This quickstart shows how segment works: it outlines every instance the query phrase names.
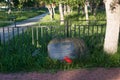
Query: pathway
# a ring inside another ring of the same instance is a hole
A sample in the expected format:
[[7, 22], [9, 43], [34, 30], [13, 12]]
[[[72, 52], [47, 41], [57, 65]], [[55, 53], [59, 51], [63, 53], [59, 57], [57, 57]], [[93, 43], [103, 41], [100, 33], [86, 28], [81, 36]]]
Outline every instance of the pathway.
[[[20, 22], [16, 22], [16, 28], [15, 28], [15, 24], [12, 24], [12, 25], [7, 26], [3, 28], [0, 28], [0, 39], [2, 44], [4, 41], [7, 41], [13, 37], [13, 32], [14, 32], [14, 36], [17, 35], [17, 30], [18, 30], [18, 28], [19, 28], [19, 33], [21, 33], [23, 28], [27, 27], [27, 26], [32, 26], [35, 25], [38, 21], [41, 20], [44, 16], [47, 15], [47, 13], [46, 14], [43, 14]], [[20, 28], [19, 27], [20, 27]]]
[[56, 73], [40, 73], [36, 72], [22, 73], [13, 73], [5, 74], [1, 73], [3, 74], [0, 73], [0, 80], [120, 80], [120, 68], [112, 68], [108, 69], [102, 68], [97, 68], [95, 69], [80, 69], [68, 71], [59, 71]]

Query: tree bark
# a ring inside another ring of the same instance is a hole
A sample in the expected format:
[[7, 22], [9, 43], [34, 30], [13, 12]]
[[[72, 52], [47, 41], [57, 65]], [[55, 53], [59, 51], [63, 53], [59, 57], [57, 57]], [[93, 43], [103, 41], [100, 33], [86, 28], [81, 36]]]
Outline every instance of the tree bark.
[[54, 18], [54, 11], [52, 7], [52, 5], [48, 5], [45, 7], [47, 7], [50, 14], [50, 17], [52, 21]]
[[80, 13], [80, 4], [78, 4], [78, 16]]
[[115, 1], [113, 0], [106, 0], [105, 4], [106, 10], [107, 21], [107, 25], [105, 37], [104, 46], [104, 51], [108, 53], [109, 54], [113, 54], [117, 52], [118, 44], [119, 33], [120, 21], [120, 5], [118, 4], [112, 5], [113, 7], [112, 9], [111, 4]]
[[63, 25], [64, 23], [64, 14], [62, 6], [62, 3], [59, 3], [59, 7], [60, 17], [60, 24]]
[[8, 1], [8, 14], [11, 14], [12, 10], [11, 9], [11, 1]]
[[88, 19], [89, 21], [88, 14], [88, 5], [89, 4], [85, 3], [85, 8], [84, 6], [85, 11], [86, 21], [88, 25]]
[[52, 3], [53, 14], [55, 15], [55, 6], [56, 8], [55, 4]]
[[50, 15], [51, 20], [53, 20], [53, 17], [52, 14], [53, 16], [52, 12], [52, 8], [48, 8]]
[[53, 13], [55, 16], [55, 8], [51, 8], [53, 9]]
[[93, 14], [95, 17], [98, 9], [98, 5], [100, 4], [96, 4]]
[[97, 12], [97, 7], [95, 7], [93, 14], [95, 17]]
[[64, 4], [64, 15], [68, 14], [67, 13], [67, 6], [68, 5]]
[[67, 5], [67, 13], [69, 14], [71, 11], [70, 7], [71, 6]]

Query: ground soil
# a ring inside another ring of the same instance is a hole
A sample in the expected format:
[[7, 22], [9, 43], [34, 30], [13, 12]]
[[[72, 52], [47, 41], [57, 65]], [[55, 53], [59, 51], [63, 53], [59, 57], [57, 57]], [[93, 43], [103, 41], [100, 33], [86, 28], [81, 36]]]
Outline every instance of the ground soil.
[[0, 73], [0, 80], [120, 80], [120, 68], [112, 68], [108, 69], [102, 68], [95, 68], [93, 69], [79, 69], [67, 71], [59, 71], [55, 73], [48, 73], [32, 72], [26, 72], [22, 73], [24, 72], [16, 73], [10, 73], [6, 74], [4, 73]]

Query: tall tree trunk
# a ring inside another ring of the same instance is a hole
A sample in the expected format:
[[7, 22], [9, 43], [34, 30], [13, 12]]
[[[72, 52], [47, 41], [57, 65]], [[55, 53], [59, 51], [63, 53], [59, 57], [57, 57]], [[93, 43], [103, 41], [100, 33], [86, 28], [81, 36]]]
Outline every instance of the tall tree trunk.
[[88, 25], [88, 19], [89, 21], [88, 14], [88, 6], [85, 2], [85, 6], [84, 9], [85, 7], [85, 11], [86, 21]]
[[64, 24], [64, 14], [62, 6], [62, 3], [59, 3], [59, 7], [60, 17], [60, 23], [61, 25]]
[[12, 10], [11, 9], [11, 1], [8, 1], [8, 14], [11, 14]]
[[85, 10], [83, 6], [82, 5], [82, 9], [81, 12], [82, 10], [82, 15], [86, 14], [85, 13]]
[[107, 25], [105, 38], [104, 45], [104, 51], [110, 54], [115, 54], [113, 53], [117, 52], [118, 44], [119, 33], [120, 23], [120, 5], [116, 3], [114, 4], [112, 4], [116, 1], [112, 0], [106, 0], [105, 3], [106, 11], [107, 21]]
[[71, 9], [69, 5], [67, 5], [67, 13], [69, 14], [71, 11]]
[[49, 5], [45, 6], [47, 7], [50, 14], [50, 17], [52, 21], [54, 18], [54, 12], [52, 6], [53, 5]]
[[67, 6], [68, 5], [64, 4], [64, 15], [68, 14], [67, 13]]
[[78, 4], [78, 16], [80, 13], [80, 4]]
[[95, 17], [97, 12], [98, 6], [100, 4], [96, 4], [96, 6], [94, 10], [93, 14]]
[[49, 13], [50, 15], [50, 19], [53, 20], [53, 15], [52, 8], [48, 8]]
[[54, 8], [52, 8], [52, 19], [54, 19], [54, 17], [55, 13]]
[[94, 3], [90, 3], [90, 13], [93, 14], [94, 12], [94, 11], [93, 7]]
[[52, 4], [52, 8], [54, 16], [55, 14], [55, 8], [56, 6], [53, 2]]
[[55, 16], [55, 8], [51, 8], [53, 9], [53, 13]]

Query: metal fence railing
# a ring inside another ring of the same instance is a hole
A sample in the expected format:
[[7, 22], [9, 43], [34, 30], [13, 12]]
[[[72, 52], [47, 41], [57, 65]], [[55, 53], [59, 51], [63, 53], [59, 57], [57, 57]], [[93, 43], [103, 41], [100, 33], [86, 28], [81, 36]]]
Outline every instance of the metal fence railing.
[[[90, 22], [86, 24], [80, 24], [78, 20], [78, 23], [74, 23], [74, 22], [72, 23], [71, 21], [67, 21], [64, 26], [58, 26], [52, 25], [54, 26], [50, 25], [48, 26], [41, 25], [37, 25], [30, 27], [10, 27], [0, 28], [0, 42], [1, 40], [0, 45], [1, 49], [0, 51], [3, 52], [7, 52], [5, 51], [9, 52], [9, 50], [14, 49], [19, 49], [22, 47], [38, 48], [39, 48], [43, 51], [46, 51], [47, 45], [51, 39], [56, 38], [64, 38], [68, 37], [75, 38], [81, 38], [85, 41], [87, 45], [91, 47], [92, 46], [97, 43], [102, 43], [104, 39], [105, 31], [105, 24], [103, 22], [99, 24], [98, 24], [97, 20], [96, 22], [97, 24], [91, 22], [90, 24]], [[83, 23], [87, 23], [85, 22], [83, 21]], [[25, 48], [22, 48], [23, 49]]]

